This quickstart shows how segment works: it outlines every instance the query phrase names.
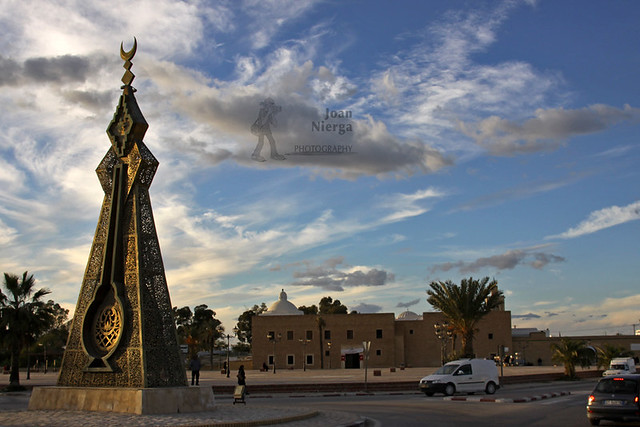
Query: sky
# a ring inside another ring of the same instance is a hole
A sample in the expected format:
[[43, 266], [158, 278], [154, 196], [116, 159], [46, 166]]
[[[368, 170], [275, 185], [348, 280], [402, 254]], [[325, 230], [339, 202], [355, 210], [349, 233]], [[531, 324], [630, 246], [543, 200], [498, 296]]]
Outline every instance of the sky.
[[[430, 312], [426, 292], [431, 282], [494, 277], [506, 298], [514, 327], [548, 329], [552, 335], [631, 334], [640, 324], [640, 171], [640, 3], [631, 0], [447, 1], [147, 0], [140, 1], [0, 0], [0, 269], [17, 275], [28, 269], [56, 302], [74, 311], [104, 194], [94, 171], [111, 145], [105, 131], [117, 106], [123, 72], [120, 45], [129, 50], [137, 39], [137, 53], [132, 60], [137, 102], [150, 126], [143, 141], [161, 163], [149, 191], [173, 306], [208, 304], [230, 332], [241, 313], [262, 301], [271, 306], [283, 288], [296, 306], [316, 304], [326, 295], [361, 313]], [[280, 159], [272, 159], [267, 138], [258, 161], [251, 157], [259, 138], [250, 129], [266, 105], [274, 105], [269, 126]]]

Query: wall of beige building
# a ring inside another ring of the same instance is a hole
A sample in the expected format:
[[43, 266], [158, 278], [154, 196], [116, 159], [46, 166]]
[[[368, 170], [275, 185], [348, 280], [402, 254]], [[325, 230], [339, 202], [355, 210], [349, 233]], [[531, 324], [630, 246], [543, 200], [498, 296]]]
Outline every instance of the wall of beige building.
[[[557, 363], [552, 361], [552, 353], [551, 344], [558, 343], [564, 338], [562, 337], [547, 337], [544, 331], [530, 333], [528, 336], [520, 337], [513, 337], [513, 350], [512, 354], [518, 353], [519, 359], [524, 363], [547, 365], [553, 365]], [[632, 350], [632, 348], [640, 348], [640, 336], [628, 335], [605, 335], [603, 336], [574, 336], [564, 337], [573, 340], [580, 341], [584, 341], [587, 346], [595, 349], [608, 345], [615, 346], [631, 352], [636, 357], [640, 356], [640, 350]]]
[[[444, 342], [435, 337], [434, 323], [445, 321], [442, 313], [424, 313], [420, 320], [396, 320], [393, 313], [374, 314], [344, 314], [320, 315], [326, 324], [321, 333], [318, 327], [317, 315], [284, 315], [254, 316], [252, 323], [252, 346], [253, 366], [257, 368], [266, 363], [271, 367], [274, 361], [277, 369], [363, 368], [364, 364], [361, 355], [364, 341], [371, 341], [368, 366], [374, 368], [397, 367], [417, 367], [440, 366], [443, 355], [450, 356], [454, 350], [461, 350], [461, 339]], [[480, 321], [474, 341], [474, 350], [477, 357], [490, 358], [498, 354], [500, 346], [511, 347], [511, 313], [507, 311], [493, 311]], [[267, 337], [274, 335], [275, 343]]]

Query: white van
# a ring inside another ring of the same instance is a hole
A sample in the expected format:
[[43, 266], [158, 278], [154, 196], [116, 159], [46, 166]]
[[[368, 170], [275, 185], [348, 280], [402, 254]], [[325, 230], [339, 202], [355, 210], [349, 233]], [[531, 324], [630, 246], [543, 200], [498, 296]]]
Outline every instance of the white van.
[[448, 396], [450, 396], [457, 392], [465, 392], [470, 393], [483, 391], [489, 394], [493, 394], [499, 387], [499, 379], [497, 366], [493, 360], [477, 359], [462, 359], [447, 363], [432, 374], [421, 379], [419, 387], [427, 396], [431, 396], [435, 393], [443, 393]]
[[630, 374], [636, 373], [635, 360], [632, 358], [613, 358], [610, 363], [609, 369], [603, 372], [603, 376], [615, 375]]

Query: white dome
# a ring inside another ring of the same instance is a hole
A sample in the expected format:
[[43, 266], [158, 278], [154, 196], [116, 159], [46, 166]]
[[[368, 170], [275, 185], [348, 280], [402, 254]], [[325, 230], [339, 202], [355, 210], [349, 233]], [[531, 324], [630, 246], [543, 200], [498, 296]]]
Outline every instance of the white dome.
[[408, 310], [398, 315], [398, 316], [396, 320], [422, 320], [422, 316], [421, 316], [414, 312]]
[[287, 295], [283, 288], [278, 300], [269, 307], [267, 311], [260, 315], [303, 315], [304, 313], [300, 310], [297, 309], [295, 305], [287, 300]]

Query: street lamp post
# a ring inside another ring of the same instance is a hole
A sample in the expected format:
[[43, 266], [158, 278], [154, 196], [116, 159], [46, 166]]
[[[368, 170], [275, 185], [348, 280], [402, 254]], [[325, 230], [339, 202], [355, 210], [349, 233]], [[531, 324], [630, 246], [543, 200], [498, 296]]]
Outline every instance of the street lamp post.
[[38, 346], [42, 346], [43, 348], [44, 367], [44, 373], [46, 374], [48, 370], [48, 366], [46, 350], [46, 344], [38, 344]]
[[229, 355], [230, 349], [229, 342], [231, 335], [229, 334], [226, 335], [227, 341], [227, 354], [226, 373], [226, 377], [229, 378], [230, 374], [230, 359]]
[[[306, 345], [311, 341], [307, 339], [299, 339], [299, 342], [301, 342], [303, 346], [302, 358], [303, 370], [304, 371], [306, 371]], [[275, 345], [274, 347], [274, 354], [275, 352]], [[275, 368], [275, 364], [274, 362], [274, 366]]]
[[276, 371], [276, 345], [277, 341], [279, 341], [281, 337], [281, 333], [278, 333], [276, 338], [275, 334], [267, 334], [267, 339], [273, 342], [273, 372], [275, 375]]
[[227, 334], [226, 336], [227, 340], [227, 354], [226, 373], [226, 377], [229, 378], [230, 374], [230, 343], [229, 341], [231, 336], [237, 336], [239, 329], [236, 327], [233, 328], [234, 335]]

